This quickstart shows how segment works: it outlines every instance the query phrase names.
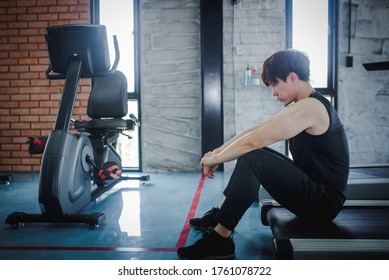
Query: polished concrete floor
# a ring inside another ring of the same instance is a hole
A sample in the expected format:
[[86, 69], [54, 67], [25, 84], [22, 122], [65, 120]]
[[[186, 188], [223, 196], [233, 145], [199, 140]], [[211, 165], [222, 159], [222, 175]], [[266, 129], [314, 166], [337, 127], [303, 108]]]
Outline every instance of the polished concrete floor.
[[[52, 259], [59, 260], [72, 260], [76, 259], [91, 260], [100, 259], [127, 260], [131, 259], [148, 260], [177, 260], [176, 250], [179, 247], [191, 244], [201, 237], [201, 233], [189, 228], [188, 223], [189, 218], [201, 216], [213, 206], [217, 206], [222, 197], [222, 192], [230, 177], [228, 173], [218, 172], [213, 180], [207, 179], [198, 173], [150, 173], [150, 180], [144, 183], [130, 180], [122, 181], [83, 210], [82, 213], [104, 212], [106, 219], [98, 229], [91, 229], [85, 224], [26, 223], [21, 229], [4, 223], [0, 226], [0, 259], [18, 260], [22, 259], [27, 260], [31, 259], [44, 260]], [[253, 204], [243, 217], [234, 234], [237, 258], [241, 260], [271, 259], [272, 241], [271, 230], [260, 223], [258, 205]], [[33, 173], [12, 173], [13, 182], [6, 184], [0, 184], [0, 217], [4, 222], [8, 215], [16, 211], [31, 213], [40, 213], [38, 202], [38, 186], [39, 174]]]

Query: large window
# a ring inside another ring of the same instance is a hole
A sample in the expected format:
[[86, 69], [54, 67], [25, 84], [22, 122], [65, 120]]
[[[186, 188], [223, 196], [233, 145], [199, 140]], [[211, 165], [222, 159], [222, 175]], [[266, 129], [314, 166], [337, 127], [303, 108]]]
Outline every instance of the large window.
[[[133, 32], [134, 34], [134, 16], [133, 1], [129, 0], [100, 0], [100, 24], [107, 26], [107, 35], [109, 39], [116, 35], [118, 39], [120, 50], [120, 62], [117, 69], [124, 73], [127, 78], [128, 84], [128, 92], [134, 92], [134, 39]], [[113, 41], [114, 40], [109, 40], [109, 47], [112, 62], [114, 59], [114, 51]]]
[[[91, 0], [91, 19], [92, 23], [101, 24], [106, 26], [111, 58], [111, 62], [114, 61], [115, 55], [113, 41], [113, 35], [117, 36], [120, 52], [120, 61], [117, 69], [125, 74], [128, 84], [128, 111], [136, 116], [139, 116], [139, 89], [138, 58], [136, 54], [137, 42], [137, 32], [138, 0]], [[132, 132], [124, 132], [132, 138], [125, 135], [120, 136], [117, 142], [117, 149], [122, 158], [122, 162], [125, 169], [140, 170], [140, 160], [139, 129], [138, 127]]]
[[286, 22], [287, 26], [286, 31], [287, 36], [286, 41], [287, 47], [297, 49], [306, 52], [310, 58], [311, 74], [311, 80], [312, 86], [331, 98], [336, 103], [336, 86], [335, 81], [336, 69], [335, 56], [336, 24], [337, 14], [334, 0], [286, 0]]

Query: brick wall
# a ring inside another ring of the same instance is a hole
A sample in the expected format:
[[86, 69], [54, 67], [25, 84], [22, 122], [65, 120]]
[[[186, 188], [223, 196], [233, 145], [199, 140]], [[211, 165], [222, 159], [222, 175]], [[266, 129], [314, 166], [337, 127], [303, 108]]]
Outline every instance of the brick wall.
[[[39, 171], [41, 155], [29, 155], [26, 140], [28, 136], [35, 136], [48, 135], [54, 126], [56, 116], [63, 88], [64, 80], [46, 80], [45, 74], [49, 61], [46, 45], [43, 34], [44, 27], [66, 24], [89, 23], [89, 0], [1, 0], [0, 5], [0, 128], [0, 172], [24, 172]], [[73, 112], [74, 118], [78, 119], [85, 115], [88, 95], [90, 88], [90, 80], [80, 81], [76, 105]]]

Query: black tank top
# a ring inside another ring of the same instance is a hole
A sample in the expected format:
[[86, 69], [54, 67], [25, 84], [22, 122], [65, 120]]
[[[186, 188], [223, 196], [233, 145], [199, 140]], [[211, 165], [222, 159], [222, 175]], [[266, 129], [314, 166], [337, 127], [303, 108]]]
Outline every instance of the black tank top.
[[349, 150], [347, 138], [344, 128], [335, 109], [329, 101], [317, 91], [316, 91], [310, 95], [310, 98], [315, 98], [321, 102], [326, 108], [330, 119], [330, 125], [327, 131], [319, 136], [311, 135], [304, 131], [289, 140], [289, 147], [295, 164], [313, 179], [319, 183], [332, 187], [336, 191], [344, 193], [347, 183], [349, 172]]

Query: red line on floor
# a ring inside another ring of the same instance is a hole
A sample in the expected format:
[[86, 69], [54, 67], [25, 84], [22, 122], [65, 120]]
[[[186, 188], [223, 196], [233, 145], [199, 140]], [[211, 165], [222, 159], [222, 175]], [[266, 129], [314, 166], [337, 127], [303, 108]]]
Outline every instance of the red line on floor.
[[177, 242], [176, 246], [173, 248], [142, 248], [120, 247], [83, 247], [61, 246], [0, 246], [0, 250], [30, 250], [37, 251], [42, 250], [53, 251], [57, 250], [66, 251], [105, 251], [128, 252], [171, 252], [175, 251], [179, 248], [185, 246], [187, 240], [190, 232], [190, 228], [188, 223], [190, 219], [194, 218], [203, 187], [206, 177], [203, 173], [202, 175], [196, 191], [190, 208], [183, 228]]
[[199, 183], [189, 211], [188, 215], [183, 228], [176, 245], [176, 248], [179, 248], [185, 246], [187, 240], [190, 232], [189, 220], [193, 218], [194, 218], [197, 208], [199, 200], [202, 190], [206, 176], [203, 173], [202, 175]]
[[0, 246], [0, 250], [20, 250], [24, 251], [27, 250], [38, 251], [43, 250], [50, 251], [54, 251], [58, 250], [63, 251], [106, 251], [129, 252], [161, 252], [176, 251], [176, 248], [143, 248], [121, 247], [89, 247], [55, 246]]

